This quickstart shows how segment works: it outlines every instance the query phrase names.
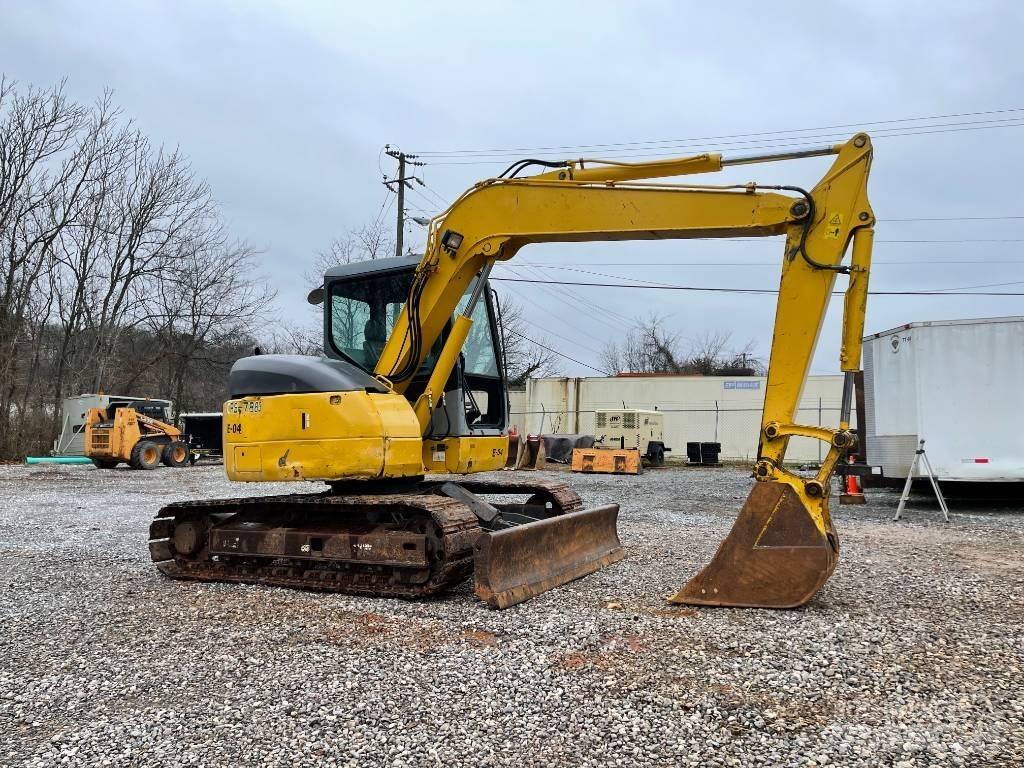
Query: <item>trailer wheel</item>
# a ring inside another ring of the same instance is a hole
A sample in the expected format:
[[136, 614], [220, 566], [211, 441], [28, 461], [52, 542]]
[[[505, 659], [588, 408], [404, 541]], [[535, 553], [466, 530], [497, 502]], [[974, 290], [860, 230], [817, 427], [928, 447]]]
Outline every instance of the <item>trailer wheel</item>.
[[161, 445], [152, 441], [144, 440], [138, 442], [131, 451], [130, 464], [132, 468], [149, 470], [155, 468], [160, 463], [161, 457]]
[[97, 468], [104, 469], [113, 469], [117, 466], [119, 462], [111, 460], [106, 460], [94, 458], [93, 457], [92, 462]]
[[171, 442], [164, 446], [161, 458], [161, 461], [168, 467], [180, 468], [186, 466], [189, 460], [189, 452], [185, 444], [181, 441], [176, 441]]
[[653, 442], [648, 444], [648, 453], [651, 466], [658, 467], [664, 466], [665, 462], [665, 452], [662, 444]]

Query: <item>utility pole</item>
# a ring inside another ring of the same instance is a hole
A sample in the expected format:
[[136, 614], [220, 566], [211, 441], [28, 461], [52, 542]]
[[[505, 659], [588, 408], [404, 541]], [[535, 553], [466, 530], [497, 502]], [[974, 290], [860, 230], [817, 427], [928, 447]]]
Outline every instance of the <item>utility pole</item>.
[[[398, 161], [398, 173], [395, 179], [384, 179], [384, 185], [397, 194], [397, 205], [396, 256], [402, 256], [404, 229], [404, 191], [406, 186], [411, 187], [410, 180], [422, 181], [413, 175], [405, 176], [407, 166], [423, 166], [423, 162], [417, 160], [417, 155], [403, 153], [403, 152], [386, 144], [385, 153]], [[392, 187], [392, 183], [397, 185], [397, 189]]]

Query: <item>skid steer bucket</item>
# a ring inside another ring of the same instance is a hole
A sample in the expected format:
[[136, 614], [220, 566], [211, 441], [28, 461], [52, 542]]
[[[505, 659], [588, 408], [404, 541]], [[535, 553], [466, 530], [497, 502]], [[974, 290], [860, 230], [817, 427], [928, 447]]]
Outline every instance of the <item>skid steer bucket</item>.
[[729, 534], [719, 547], [711, 563], [669, 599], [671, 603], [710, 606], [793, 608], [806, 604], [828, 579], [836, 567], [839, 553], [838, 542], [829, 519], [826, 499], [821, 500], [826, 526], [824, 535], [817, 527], [804, 503], [792, 487], [783, 482], [765, 481], [756, 483]]
[[477, 539], [474, 550], [474, 571], [477, 596], [493, 608], [503, 609], [524, 601], [555, 587], [584, 576], [622, 559], [624, 554], [616, 531], [619, 504], [609, 504], [482, 534]]

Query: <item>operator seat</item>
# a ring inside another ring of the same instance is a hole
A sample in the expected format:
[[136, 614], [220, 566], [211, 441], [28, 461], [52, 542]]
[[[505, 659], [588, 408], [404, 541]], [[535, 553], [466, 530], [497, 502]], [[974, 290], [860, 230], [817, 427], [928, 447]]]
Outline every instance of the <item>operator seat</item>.
[[364, 364], [368, 370], [373, 370], [382, 353], [387, 341], [385, 323], [380, 320], [371, 319], [364, 325], [364, 339], [363, 344]]

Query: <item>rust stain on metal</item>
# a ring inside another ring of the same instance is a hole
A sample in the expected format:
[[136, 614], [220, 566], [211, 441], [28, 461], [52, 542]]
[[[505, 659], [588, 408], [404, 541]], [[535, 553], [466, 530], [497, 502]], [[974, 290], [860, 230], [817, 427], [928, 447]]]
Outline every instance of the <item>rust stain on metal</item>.
[[[460, 484], [473, 494], [527, 496], [525, 503], [495, 503], [513, 527], [495, 533], [486, 532], [468, 504], [439, 494], [439, 481], [428, 481], [381, 494], [346, 493], [337, 488], [327, 493], [181, 502], [164, 507], [150, 526], [150, 554], [161, 573], [176, 579], [257, 584], [384, 597], [416, 598], [437, 594], [466, 579], [474, 569], [475, 544], [485, 537], [481, 596], [495, 607], [506, 607], [623, 558], [616, 532], [617, 504], [583, 512], [580, 497], [564, 483], [541, 481], [497, 482], [471, 480]], [[182, 527], [179, 538], [191, 542], [185, 550], [175, 547], [177, 525]], [[486, 584], [502, 584], [488, 593]], [[529, 547], [518, 546], [534, 535]], [[495, 555], [504, 547], [503, 563]]]
[[624, 555], [616, 530], [619, 505], [611, 504], [588, 510], [583, 510], [491, 533], [482, 533], [476, 545], [475, 568], [476, 594], [492, 608], [507, 608], [555, 587], [586, 575], [622, 559]]
[[754, 486], [730, 533], [720, 546], [712, 562], [672, 597], [669, 602], [692, 605], [779, 608], [793, 608], [805, 605], [830, 577], [838, 561], [838, 543], [833, 530], [828, 537], [820, 533], [796, 493], [787, 484], [776, 482], [758, 482]]

